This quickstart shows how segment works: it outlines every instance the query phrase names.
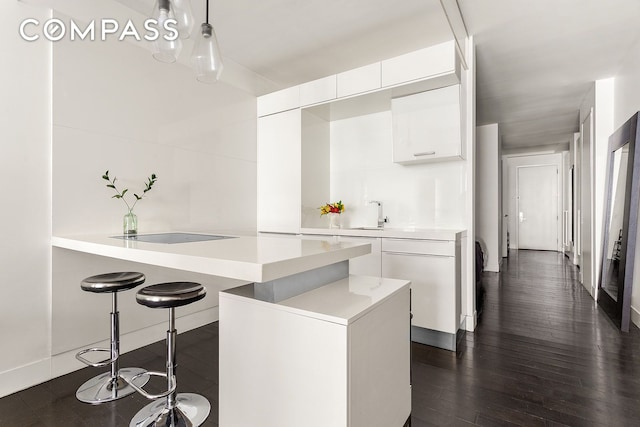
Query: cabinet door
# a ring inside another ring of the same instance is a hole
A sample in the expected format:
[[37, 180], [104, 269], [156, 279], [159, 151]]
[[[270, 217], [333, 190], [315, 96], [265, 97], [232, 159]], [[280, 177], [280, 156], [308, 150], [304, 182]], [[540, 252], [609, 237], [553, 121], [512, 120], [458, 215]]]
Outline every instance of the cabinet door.
[[412, 292], [412, 325], [424, 328], [455, 334], [458, 328], [456, 311], [459, 307], [455, 275], [455, 257], [450, 257], [382, 252], [382, 276], [386, 278], [393, 278], [410, 280]]
[[274, 92], [258, 97], [257, 102], [257, 115], [260, 117], [280, 112], [297, 108], [300, 106], [300, 86], [295, 86]]
[[462, 156], [460, 109], [460, 85], [453, 85], [448, 87], [437, 89], [403, 97], [392, 99], [393, 141], [393, 161], [397, 163], [415, 163]]
[[304, 106], [327, 101], [336, 99], [336, 75], [332, 75], [327, 77], [309, 82], [300, 85], [300, 105]]
[[381, 88], [381, 66], [379, 62], [337, 74], [337, 97], [339, 98], [353, 95]]
[[416, 80], [434, 77], [449, 73], [459, 73], [459, 65], [454, 40], [443, 43], [382, 61], [382, 86], [384, 87], [396, 85]]
[[340, 236], [338, 241], [362, 243], [371, 243], [371, 252], [372, 253], [349, 259], [349, 274], [369, 276], [381, 277], [381, 238], [357, 237], [352, 237]]
[[301, 198], [301, 114], [299, 109], [296, 109], [272, 115], [258, 118], [257, 175], [257, 205], [258, 210], [257, 221], [257, 230], [268, 232], [298, 233], [300, 226]]

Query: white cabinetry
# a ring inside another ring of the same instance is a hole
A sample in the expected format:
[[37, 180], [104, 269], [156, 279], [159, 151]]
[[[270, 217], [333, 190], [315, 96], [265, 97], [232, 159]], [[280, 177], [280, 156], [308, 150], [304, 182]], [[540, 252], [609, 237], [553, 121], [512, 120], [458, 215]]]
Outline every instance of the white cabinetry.
[[457, 339], [461, 321], [460, 243], [451, 241], [403, 240], [397, 239], [382, 239], [382, 276], [386, 277], [410, 280], [412, 293], [412, 340], [452, 350], [456, 349]]
[[393, 143], [393, 161], [400, 164], [420, 163], [430, 161], [464, 157], [461, 135], [460, 104], [460, 85], [453, 85], [448, 87], [437, 89], [403, 97], [392, 99]]
[[456, 52], [454, 41], [450, 41], [382, 61], [381, 65], [382, 79], [382, 87], [392, 86], [421, 79], [447, 75], [457, 78], [460, 72], [460, 64], [458, 56]]
[[379, 62], [337, 74], [337, 94], [338, 98], [345, 97], [353, 95], [378, 89], [381, 87], [381, 66]]
[[371, 243], [371, 252], [372, 253], [349, 259], [349, 270], [350, 274], [368, 276], [381, 277], [381, 238], [361, 237], [354, 237], [338, 236], [339, 241], [362, 243]]
[[301, 114], [300, 109], [292, 110], [258, 118], [257, 171], [257, 192], [258, 196], [257, 205], [258, 212], [257, 219], [257, 231], [269, 232], [298, 233], [300, 228], [301, 184]]
[[269, 303], [255, 299], [249, 285], [220, 293], [220, 398], [219, 425], [223, 427], [378, 427], [403, 426], [411, 411], [409, 319], [409, 289], [407, 281], [352, 276], [277, 303]]
[[313, 104], [319, 103], [336, 99], [337, 94], [336, 85], [336, 75], [332, 75], [327, 77], [308, 82], [300, 85], [300, 105], [304, 107]]
[[300, 106], [300, 86], [295, 86], [261, 96], [257, 100], [257, 115], [260, 117], [272, 114], [297, 108]]
[[306, 234], [299, 236], [303, 239], [334, 241], [344, 242], [367, 243], [371, 243], [371, 253], [353, 258], [349, 259], [349, 273], [355, 275], [381, 277], [381, 238], [369, 237], [335, 236], [325, 234], [321, 235]]

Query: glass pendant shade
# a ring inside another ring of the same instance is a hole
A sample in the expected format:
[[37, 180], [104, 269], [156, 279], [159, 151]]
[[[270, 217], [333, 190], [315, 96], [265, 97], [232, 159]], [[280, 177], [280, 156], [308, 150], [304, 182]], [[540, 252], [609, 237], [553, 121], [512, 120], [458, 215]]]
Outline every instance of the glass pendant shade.
[[190, 0], [172, 0], [171, 4], [173, 12], [178, 23], [177, 27], [180, 34], [180, 39], [186, 39], [190, 37], [193, 31], [195, 23]]
[[[171, 63], [176, 61], [182, 48], [182, 43], [179, 37], [172, 41], [175, 35], [172, 31], [168, 31], [165, 27], [165, 22], [169, 19], [176, 19], [169, 0], [157, 0], [154, 8], [153, 17], [158, 21], [157, 28], [159, 32], [159, 36], [152, 42], [153, 57], [160, 62]], [[177, 26], [171, 26], [173, 29]]]
[[216, 83], [219, 79], [223, 69], [223, 63], [222, 58], [215, 33], [212, 26], [207, 23], [203, 23], [195, 41], [195, 45], [192, 57], [193, 66], [196, 72], [196, 77], [198, 81], [206, 83]]

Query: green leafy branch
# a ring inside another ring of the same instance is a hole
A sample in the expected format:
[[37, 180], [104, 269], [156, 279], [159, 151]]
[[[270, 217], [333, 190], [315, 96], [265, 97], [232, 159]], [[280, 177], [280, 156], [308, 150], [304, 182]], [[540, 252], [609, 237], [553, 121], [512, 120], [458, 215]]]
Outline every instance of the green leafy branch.
[[109, 176], [109, 172], [108, 170], [103, 174], [102, 178], [108, 182], [107, 187], [112, 189], [117, 193], [111, 197], [113, 198], [120, 199], [125, 203], [127, 207], [129, 212], [132, 212], [136, 204], [140, 200], [144, 197], [146, 193], [150, 191], [157, 180], [157, 177], [155, 173], [152, 173], [145, 183], [145, 187], [141, 195], [134, 193], [135, 201], [131, 206], [124, 197], [129, 190], [125, 188], [124, 190], [120, 191], [116, 186], [117, 176], [112, 179]]

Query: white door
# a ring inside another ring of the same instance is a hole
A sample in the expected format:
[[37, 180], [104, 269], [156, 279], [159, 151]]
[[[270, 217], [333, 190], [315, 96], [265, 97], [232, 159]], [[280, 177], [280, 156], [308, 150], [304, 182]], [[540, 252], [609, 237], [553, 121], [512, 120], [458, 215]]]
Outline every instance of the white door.
[[539, 166], [522, 166], [518, 168], [517, 175], [518, 207], [518, 249], [558, 250], [558, 165], [541, 165]]

